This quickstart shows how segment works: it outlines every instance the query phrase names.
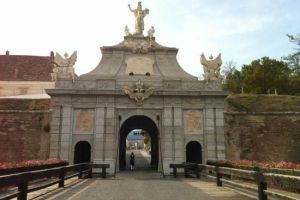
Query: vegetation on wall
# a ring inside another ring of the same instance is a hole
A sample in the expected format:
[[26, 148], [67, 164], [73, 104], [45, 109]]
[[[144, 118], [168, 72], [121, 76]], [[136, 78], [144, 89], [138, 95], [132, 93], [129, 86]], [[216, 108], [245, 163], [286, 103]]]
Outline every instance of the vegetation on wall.
[[277, 96], [262, 95], [250, 94], [246, 95], [238, 94], [231, 94], [233, 95], [229, 95], [226, 99], [227, 106], [226, 110], [228, 111], [249, 112], [300, 112], [300, 97], [296, 96], [283, 95]]

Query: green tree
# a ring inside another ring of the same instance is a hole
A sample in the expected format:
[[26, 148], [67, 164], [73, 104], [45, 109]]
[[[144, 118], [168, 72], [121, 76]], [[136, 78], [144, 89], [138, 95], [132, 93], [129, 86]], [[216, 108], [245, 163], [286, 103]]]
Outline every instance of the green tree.
[[225, 82], [223, 86], [224, 89], [234, 93], [242, 93], [243, 88], [244, 84], [243, 83], [243, 79], [240, 72], [236, 68], [236, 63], [233, 61], [229, 61], [228, 63], [227, 61], [223, 67], [223, 71], [221, 72], [223, 73], [225, 78]]
[[276, 89], [279, 94], [289, 94], [289, 77], [291, 71], [286, 63], [282, 61], [280, 61], [266, 57], [264, 57], [253, 61], [248, 65], [244, 65], [241, 67], [241, 71], [239, 71], [234, 68], [228, 71], [226, 78], [226, 86], [229, 91], [236, 93], [241, 93], [243, 89], [243, 91], [247, 93], [262, 94], [266, 94], [272, 92]]
[[288, 66], [285, 62], [276, 60], [275, 59], [271, 59], [267, 57], [262, 58], [257, 60], [252, 61], [250, 65], [244, 65], [242, 68], [241, 73], [244, 80], [244, 87], [246, 92], [260, 94], [265, 94], [275, 90], [276, 89], [279, 94], [287, 94], [289, 86], [289, 80], [290, 70]]
[[290, 93], [291, 94], [295, 94], [299, 95], [300, 93], [300, 34], [296, 35], [291, 35], [287, 34], [288, 39], [289, 37], [290, 42], [294, 43], [297, 46], [294, 48], [294, 52], [285, 57], [283, 57], [283, 60], [287, 62], [288, 65], [292, 72], [290, 76], [289, 81], [290, 89], [289, 87]]
[[293, 49], [296, 51], [292, 53], [285, 57], [282, 59], [288, 63], [288, 65], [292, 71], [292, 75], [297, 77], [300, 78], [300, 34], [296, 35], [297, 36], [287, 34], [287, 36], [292, 43], [296, 44], [297, 47]]

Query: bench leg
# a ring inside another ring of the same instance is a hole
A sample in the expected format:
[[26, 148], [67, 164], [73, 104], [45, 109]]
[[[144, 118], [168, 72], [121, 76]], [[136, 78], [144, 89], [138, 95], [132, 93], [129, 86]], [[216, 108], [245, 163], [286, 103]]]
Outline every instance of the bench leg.
[[199, 180], [200, 178], [200, 174], [197, 170], [196, 172], [196, 176]]
[[102, 168], [102, 178], [106, 178], [106, 168], [104, 168], [106, 167]]
[[177, 168], [173, 168], [173, 174], [176, 179], [177, 176]]

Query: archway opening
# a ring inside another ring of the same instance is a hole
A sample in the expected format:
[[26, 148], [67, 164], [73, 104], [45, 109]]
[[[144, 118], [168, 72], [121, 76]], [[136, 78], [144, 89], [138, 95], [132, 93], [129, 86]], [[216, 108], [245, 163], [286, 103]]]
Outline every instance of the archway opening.
[[200, 143], [196, 141], [193, 141], [189, 142], [186, 146], [186, 162], [194, 163], [198, 163], [198, 164], [202, 163], [202, 148]]
[[74, 164], [89, 162], [91, 161], [91, 145], [86, 141], [80, 141], [75, 145], [74, 158]]
[[[138, 116], [133, 116], [124, 121], [120, 129], [120, 134], [119, 165], [119, 169], [124, 170], [129, 169], [129, 155], [132, 151], [136, 154], [135, 159], [136, 160], [135, 165], [135, 169], [140, 169], [144, 170], [148, 169], [157, 170], [158, 168], [159, 153], [158, 152], [158, 133], [159, 135], [158, 129], [155, 123], [149, 118], [145, 116], [140, 115]], [[145, 164], [148, 159], [149, 159], [149, 163]], [[132, 140], [132, 134], [133, 136], [133, 142], [129, 142]], [[150, 156], [147, 158], [147, 153]]]

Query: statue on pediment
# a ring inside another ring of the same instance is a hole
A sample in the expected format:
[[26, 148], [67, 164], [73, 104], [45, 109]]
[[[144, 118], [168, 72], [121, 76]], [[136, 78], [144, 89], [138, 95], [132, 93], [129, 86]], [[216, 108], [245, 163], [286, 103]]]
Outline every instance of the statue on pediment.
[[54, 58], [54, 62], [55, 66], [53, 69], [53, 73], [51, 73], [52, 81], [56, 81], [59, 78], [71, 78], [74, 82], [75, 78], [75, 75], [74, 66], [77, 60], [77, 51], [74, 51], [70, 57], [69, 57], [67, 53], [64, 54], [64, 57], [63, 57], [58, 53], [56, 51], [56, 54]]
[[124, 32], [125, 30], [125, 36], [130, 36], [131, 34], [129, 29], [127, 25], [126, 24], [125, 28]]
[[135, 30], [134, 35], [143, 35], [144, 27], [144, 18], [148, 13], [149, 15], [149, 9], [147, 9], [147, 8], [143, 10], [142, 7], [141, 2], [138, 2], [138, 5], [136, 9], [132, 9], [130, 5], [131, 4], [128, 4], [129, 10], [134, 13], [135, 19]]
[[209, 80], [221, 80], [222, 78], [220, 74], [220, 67], [222, 64], [221, 54], [219, 54], [214, 60], [212, 56], [209, 57], [209, 60], [206, 59], [204, 54], [202, 52], [200, 59], [200, 61], [203, 66], [204, 75], [203, 76], [207, 83], [208, 83]]
[[151, 40], [154, 36], [155, 30], [153, 26], [151, 26], [151, 27], [148, 31], [148, 36]]

